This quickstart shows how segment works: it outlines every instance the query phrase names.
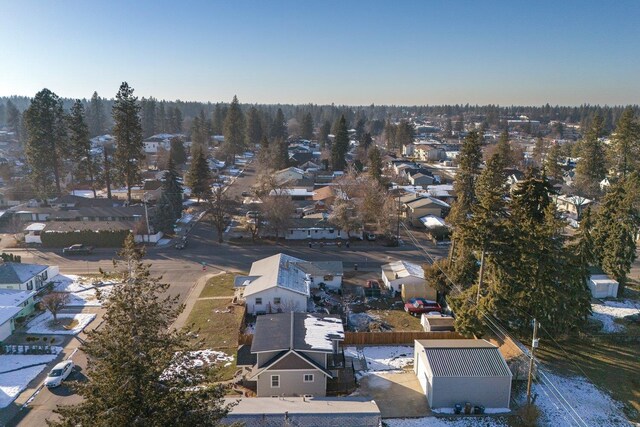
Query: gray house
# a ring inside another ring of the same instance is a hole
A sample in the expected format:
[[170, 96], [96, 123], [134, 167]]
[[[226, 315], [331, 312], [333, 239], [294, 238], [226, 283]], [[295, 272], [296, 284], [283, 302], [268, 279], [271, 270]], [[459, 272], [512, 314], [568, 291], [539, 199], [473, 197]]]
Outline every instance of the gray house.
[[258, 316], [250, 352], [258, 357], [256, 364], [247, 376], [247, 380], [256, 382], [257, 397], [308, 396], [322, 397], [326, 395], [327, 379], [333, 379], [335, 374], [332, 369], [344, 364], [344, 358], [339, 343], [344, 340], [344, 329], [340, 318], [327, 315], [291, 312]]
[[451, 408], [458, 404], [470, 403], [474, 405], [481, 405], [487, 408], [509, 408], [512, 374], [497, 347], [483, 339], [447, 339], [445, 340], [415, 340], [414, 351], [414, 370], [431, 408]]

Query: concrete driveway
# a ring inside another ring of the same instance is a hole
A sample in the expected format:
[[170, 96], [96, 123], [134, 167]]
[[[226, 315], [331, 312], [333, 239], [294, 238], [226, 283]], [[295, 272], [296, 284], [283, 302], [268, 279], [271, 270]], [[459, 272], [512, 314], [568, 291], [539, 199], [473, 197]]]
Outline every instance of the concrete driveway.
[[403, 373], [373, 373], [361, 378], [359, 382], [360, 386], [357, 393], [364, 396], [369, 396], [376, 402], [380, 409], [382, 418], [418, 417], [422, 417], [431, 415], [427, 400], [413, 371]]

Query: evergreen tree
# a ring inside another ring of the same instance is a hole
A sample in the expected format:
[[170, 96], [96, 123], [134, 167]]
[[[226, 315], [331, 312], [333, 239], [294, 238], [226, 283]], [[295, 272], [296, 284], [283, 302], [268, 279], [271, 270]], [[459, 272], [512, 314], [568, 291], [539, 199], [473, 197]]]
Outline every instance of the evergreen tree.
[[606, 176], [605, 152], [603, 147], [598, 139], [602, 129], [603, 120], [596, 116], [592, 122], [590, 127], [586, 133], [585, 137], [580, 145], [580, 159], [577, 163], [575, 185], [585, 196], [593, 198], [600, 194], [600, 183]]
[[156, 101], [153, 97], [146, 99], [143, 97], [141, 100], [141, 124], [144, 138], [148, 138], [156, 133]]
[[87, 381], [73, 384], [83, 401], [76, 405], [59, 407], [55, 412], [60, 415], [60, 421], [46, 421], [51, 426], [67, 427], [83, 425], [100, 427], [121, 426], [159, 426], [182, 425], [216, 426], [228, 411], [222, 400], [224, 393], [223, 387], [197, 384], [204, 373], [197, 369], [194, 352], [201, 343], [195, 342], [188, 330], [175, 330], [171, 326], [184, 307], [178, 304], [178, 297], [164, 296], [170, 286], [150, 274], [151, 265], [143, 262], [143, 253], [135, 247], [134, 236], [130, 234], [125, 241], [124, 248], [120, 253], [121, 261], [114, 262], [117, 271], [123, 278], [121, 284], [114, 285], [107, 299], [98, 294], [106, 311], [102, 327], [88, 332], [88, 338], [81, 346], [88, 359]]
[[556, 180], [561, 179], [563, 174], [563, 170], [560, 164], [561, 158], [561, 150], [559, 144], [555, 143], [556, 144], [552, 144], [545, 158], [544, 167], [546, 171], [547, 175]]
[[412, 124], [405, 120], [401, 120], [399, 124], [397, 125], [395, 135], [395, 142], [398, 149], [413, 142], [415, 135], [415, 130]]
[[225, 118], [223, 131], [224, 133], [224, 143], [223, 150], [231, 164], [235, 164], [235, 156], [245, 151], [245, 125], [244, 116], [240, 108], [238, 99], [235, 95], [230, 105]]
[[94, 91], [88, 106], [87, 111], [87, 120], [89, 129], [89, 133], [91, 137], [102, 135], [106, 128], [104, 108], [102, 99], [98, 95], [98, 93]]
[[193, 154], [191, 163], [186, 175], [186, 184], [191, 188], [191, 194], [197, 198], [198, 202], [202, 199], [206, 199], [209, 197], [211, 190], [210, 185], [211, 175], [205, 154], [201, 148], [197, 148]]
[[365, 151], [369, 150], [369, 147], [373, 144], [373, 140], [370, 133], [366, 132], [364, 132], [359, 141], [360, 145]]
[[212, 124], [212, 131], [214, 135], [223, 135], [223, 130], [224, 124], [227, 111], [226, 107], [219, 103], [217, 103], [214, 108]]
[[452, 123], [451, 118], [447, 118], [445, 123], [444, 134], [444, 138], [451, 138], [453, 135], [453, 127]]
[[170, 119], [169, 121], [172, 134], [173, 133], [182, 133], [183, 119], [182, 111], [176, 106], [171, 110]]
[[508, 245], [508, 250], [502, 251], [501, 256], [492, 258], [490, 285], [485, 303], [500, 317], [525, 330], [529, 329], [532, 316], [544, 324], [549, 331], [565, 333], [580, 326], [590, 311], [590, 295], [586, 285], [585, 270], [571, 249], [565, 246], [565, 237], [562, 233], [565, 224], [557, 217], [555, 204], [551, 201], [552, 187], [544, 176], [539, 178], [529, 174], [512, 195], [509, 220], [507, 225], [505, 241]]
[[534, 146], [532, 154], [533, 159], [535, 166], [539, 168], [543, 166], [549, 149], [548, 145], [542, 137], [538, 137]]
[[140, 107], [137, 103], [137, 98], [133, 94], [133, 88], [129, 87], [128, 82], [123, 82], [116, 96], [116, 100], [113, 106], [112, 113], [114, 121], [113, 135], [116, 142], [116, 149], [114, 159], [114, 165], [121, 180], [127, 188], [127, 200], [130, 204], [132, 200], [131, 193], [131, 188], [139, 183], [142, 178], [140, 170], [140, 166], [144, 157], [143, 150], [143, 142], [142, 129], [139, 115]]
[[623, 112], [617, 123], [615, 131], [612, 135], [611, 142], [611, 151], [612, 163], [619, 174], [625, 177], [632, 172], [638, 170], [640, 154], [640, 126], [636, 120], [633, 108], [629, 106]]
[[339, 126], [332, 146], [331, 155], [331, 166], [334, 171], [344, 170], [346, 166], [346, 161], [345, 157], [349, 148], [349, 139], [347, 126], [345, 117], [342, 115], [339, 121]]
[[322, 145], [325, 145], [329, 143], [329, 136], [331, 129], [331, 123], [327, 120], [326, 119], [320, 128], [319, 135], [319, 140]]
[[167, 122], [167, 115], [165, 107], [165, 102], [161, 100], [158, 104], [156, 115], [156, 119], [155, 128], [158, 132], [163, 133], [168, 133]]
[[313, 139], [313, 134], [314, 126], [313, 119], [311, 113], [307, 112], [303, 117], [301, 127], [301, 137], [304, 139], [309, 140]]
[[22, 138], [20, 133], [22, 129], [21, 123], [23, 120], [22, 115], [11, 100], [7, 100], [6, 107], [6, 122], [8, 129], [16, 135], [16, 138], [19, 142]]
[[514, 165], [514, 157], [511, 146], [509, 140], [509, 136], [508, 131], [504, 130], [501, 134], [496, 147], [496, 151], [500, 156], [503, 162], [504, 167], [510, 167]]
[[96, 197], [95, 179], [97, 172], [97, 164], [92, 155], [88, 127], [85, 121], [85, 117], [84, 106], [80, 100], [76, 100], [72, 107], [68, 120], [68, 124], [70, 151], [74, 159], [76, 160], [74, 173], [77, 178], [88, 180], [92, 189], [94, 198]]
[[369, 160], [368, 171], [372, 178], [376, 180], [376, 182], [381, 183], [382, 181], [382, 159], [380, 151], [377, 146], [374, 145], [368, 152], [368, 162]]
[[170, 155], [166, 172], [164, 173], [162, 187], [162, 194], [166, 196], [168, 200], [170, 209], [169, 210], [174, 221], [182, 217], [183, 205], [183, 190], [178, 173], [177, 173], [173, 159]]
[[[43, 89], [35, 95], [29, 107], [24, 114], [24, 119], [27, 131], [26, 157], [30, 168], [30, 176], [37, 194], [43, 198], [52, 196], [54, 194], [61, 196], [61, 180], [64, 175], [63, 162], [68, 153], [68, 145], [66, 137], [66, 131], [65, 118], [62, 105], [62, 100], [54, 93], [47, 89]], [[50, 185], [54, 182], [54, 188]]]
[[449, 217], [451, 222], [454, 226], [466, 220], [467, 216], [471, 211], [471, 206], [476, 201], [475, 192], [475, 183], [477, 178], [480, 173], [480, 167], [482, 159], [481, 142], [480, 134], [476, 130], [469, 132], [462, 145], [458, 159], [459, 166], [454, 183], [454, 190], [458, 198], [453, 205]]
[[622, 179], [611, 186], [605, 195], [603, 202], [597, 214], [594, 229], [593, 236], [595, 243], [596, 253], [599, 264], [605, 272], [619, 282], [618, 296], [623, 295], [632, 263], [636, 258], [636, 245], [635, 238], [638, 232], [638, 219], [639, 213], [633, 202], [633, 193], [637, 184], [631, 179]]
[[580, 264], [586, 269], [591, 266], [598, 264], [598, 255], [595, 244], [596, 245], [594, 233], [594, 220], [591, 212], [591, 208], [589, 206], [582, 214], [582, 218], [580, 222], [578, 231], [573, 239], [573, 244], [572, 248]]
[[260, 115], [258, 111], [255, 107], [251, 107], [247, 113], [246, 128], [246, 146], [252, 148], [261, 142], [263, 135], [262, 121]]
[[180, 165], [184, 164], [187, 160], [187, 156], [183, 141], [180, 137], [173, 137], [170, 141], [170, 151], [169, 155], [171, 159], [172, 158], [176, 165]]
[[288, 144], [286, 140], [282, 138], [277, 138], [270, 146], [270, 152], [272, 153], [270, 157], [272, 163], [271, 166], [277, 170], [286, 168], [289, 164]]
[[174, 227], [176, 219], [173, 213], [174, 208], [172, 205], [169, 194], [163, 191], [157, 203], [154, 216], [152, 219], [152, 223], [155, 230], [159, 230], [166, 234], [174, 234]]
[[282, 109], [278, 108], [274, 121], [273, 121], [270, 134], [272, 139], [281, 138], [285, 140], [287, 139], [287, 130], [285, 118]]
[[464, 120], [462, 115], [461, 115], [456, 122], [454, 130], [459, 134], [459, 133], [464, 132]]

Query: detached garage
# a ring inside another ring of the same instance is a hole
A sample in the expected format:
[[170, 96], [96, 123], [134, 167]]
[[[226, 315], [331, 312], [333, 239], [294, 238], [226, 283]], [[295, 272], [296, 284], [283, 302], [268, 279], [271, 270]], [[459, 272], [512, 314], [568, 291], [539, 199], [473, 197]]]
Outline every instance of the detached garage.
[[509, 408], [512, 375], [504, 359], [496, 346], [484, 340], [462, 339], [452, 339], [450, 340], [416, 340], [414, 348], [414, 370], [431, 408], [452, 408], [457, 404], [471, 403], [473, 405], [481, 405], [487, 408]]

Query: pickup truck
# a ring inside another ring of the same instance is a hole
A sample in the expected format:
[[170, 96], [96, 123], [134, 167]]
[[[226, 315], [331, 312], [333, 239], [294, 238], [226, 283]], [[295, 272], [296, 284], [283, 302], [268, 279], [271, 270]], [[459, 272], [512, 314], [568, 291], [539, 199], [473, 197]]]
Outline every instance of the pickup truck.
[[63, 249], [63, 254], [73, 255], [76, 254], [90, 254], [92, 253], [94, 248], [91, 246], [86, 246], [82, 244], [75, 244], [68, 247], [64, 248]]

